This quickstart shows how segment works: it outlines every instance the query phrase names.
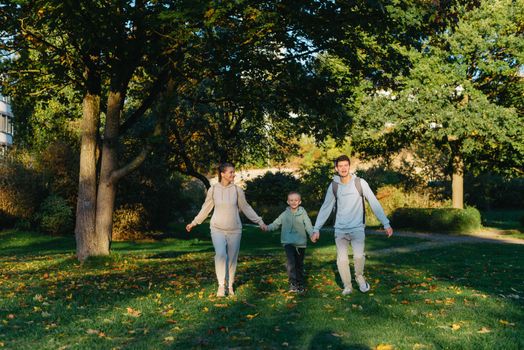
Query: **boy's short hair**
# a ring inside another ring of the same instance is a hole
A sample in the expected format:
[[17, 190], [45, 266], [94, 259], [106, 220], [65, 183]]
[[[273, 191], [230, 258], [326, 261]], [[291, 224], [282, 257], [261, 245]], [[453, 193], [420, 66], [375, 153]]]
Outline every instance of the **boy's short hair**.
[[301, 199], [301, 194], [299, 192], [295, 191], [291, 191], [287, 194], [287, 198], [288, 197], [295, 194], [299, 196]]
[[342, 155], [338, 157], [334, 160], [335, 167], [339, 165], [337, 164], [342, 161], [347, 161], [350, 165], [351, 163], [350, 158], [346, 155]]

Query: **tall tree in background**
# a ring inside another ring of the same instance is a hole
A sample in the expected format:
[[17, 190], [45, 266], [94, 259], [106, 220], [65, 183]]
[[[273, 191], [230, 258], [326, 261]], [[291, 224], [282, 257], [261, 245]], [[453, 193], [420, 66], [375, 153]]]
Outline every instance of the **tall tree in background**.
[[[163, 89], [171, 68], [169, 58], [177, 56], [191, 32], [192, 13], [184, 7], [170, 9], [180, 15], [179, 20], [164, 20], [162, 16], [167, 9], [162, 3], [137, 1], [99, 2], [77, 2], [35, 1], [30, 3], [20, 2], [9, 2], [0, 8], [4, 23], [8, 24], [4, 37], [2, 49], [10, 53], [10, 62], [2, 62], [8, 79], [3, 89], [14, 98], [35, 95], [52, 95], [55, 90], [71, 85], [82, 94], [82, 115], [79, 183], [76, 226], [77, 254], [80, 261], [91, 255], [108, 255], [111, 233], [112, 217], [117, 181], [141, 164], [150, 148], [147, 144], [134, 160], [126, 164], [119, 164], [116, 151], [119, 135], [133, 126], [145, 113]], [[134, 85], [142, 90], [143, 98], [137, 109], [127, 113], [128, 117], [125, 121], [126, 99], [131, 81], [143, 83]], [[166, 48], [166, 41], [160, 40], [162, 35], [174, 35], [180, 40], [180, 45]], [[198, 13], [203, 12], [200, 3], [193, 3], [189, 9]], [[103, 135], [98, 134], [103, 125]]]
[[457, 25], [428, 38], [420, 50], [410, 50], [407, 54], [413, 64], [410, 72], [398, 79], [396, 89], [376, 89], [363, 98], [359, 115], [359, 132], [355, 132], [355, 145], [366, 155], [385, 155], [393, 153], [411, 145], [428, 144], [447, 156], [448, 163], [441, 165], [449, 170], [452, 180], [452, 205], [456, 208], [463, 208], [463, 175], [466, 170], [475, 173], [488, 170], [503, 173], [522, 176], [524, 153], [524, 138], [522, 73], [524, 46], [523, 34], [524, 22], [524, 7], [512, 0], [482, 1], [477, 8], [462, 8]]

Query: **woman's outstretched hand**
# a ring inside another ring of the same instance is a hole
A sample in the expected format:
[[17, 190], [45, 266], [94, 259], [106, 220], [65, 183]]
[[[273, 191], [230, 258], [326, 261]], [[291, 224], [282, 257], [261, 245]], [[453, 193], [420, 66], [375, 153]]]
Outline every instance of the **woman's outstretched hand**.
[[186, 231], [188, 232], [192, 231], [190, 230], [196, 225], [194, 225], [190, 223], [191, 224], [186, 225]]

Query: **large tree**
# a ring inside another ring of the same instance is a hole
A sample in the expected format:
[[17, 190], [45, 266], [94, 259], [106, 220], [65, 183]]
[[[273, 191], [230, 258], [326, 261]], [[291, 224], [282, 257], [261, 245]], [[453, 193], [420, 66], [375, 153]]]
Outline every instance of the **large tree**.
[[[144, 159], [150, 148], [146, 138], [142, 151], [138, 150], [136, 158], [126, 164], [119, 163], [117, 149], [119, 136], [134, 125], [145, 113], [164, 89], [174, 65], [170, 59], [180, 56], [190, 37], [195, 34], [192, 25], [202, 19], [205, 3], [193, 3], [187, 8], [184, 3], [163, 4], [158, 2], [128, 1], [106, 2], [101, 1], [81, 2], [39, 1], [27, 2], [10, 1], [1, 7], [3, 21], [7, 24], [2, 49], [9, 52], [10, 60], [3, 63], [6, 81], [3, 89], [15, 99], [35, 95], [43, 98], [66, 86], [72, 86], [82, 95], [82, 107], [80, 165], [76, 228], [77, 254], [80, 261], [91, 255], [108, 254], [111, 237], [112, 216], [118, 180], [137, 167]], [[135, 110], [128, 111], [126, 101], [132, 80], [134, 88], [142, 91], [142, 101]], [[164, 35], [177, 35], [178, 45], [162, 39]], [[166, 11], [179, 14], [179, 18], [165, 17]]]
[[475, 173], [487, 170], [521, 176], [524, 156], [524, 123], [522, 117], [522, 75], [524, 44], [522, 28], [524, 23], [524, 8], [512, 0], [482, 1], [478, 7], [462, 9], [456, 25], [423, 40], [422, 50], [411, 50], [407, 52], [412, 65], [409, 73], [397, 79], [397, 85], [391, 89], [369, 89], [370, 94], [363, 97], [359, 114], [359, 131], [355, 133], [355, 146], [363, 153], [369, 155], [388, 155], [407, 147], [419, 145], [431, 145], [436, 153], [443, 153], [448, 161], [442, 167], [449, 170], [452, 181], [452, 205], [456, 208], [463, 208], [463, 175], [466, 170]]

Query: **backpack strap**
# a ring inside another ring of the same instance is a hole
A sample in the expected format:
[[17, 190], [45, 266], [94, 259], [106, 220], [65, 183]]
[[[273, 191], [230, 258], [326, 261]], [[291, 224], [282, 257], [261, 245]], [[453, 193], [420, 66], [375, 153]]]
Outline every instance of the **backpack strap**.
[[331, 186], [332, 184], [332, 188], [333, 194], [335, 198], [335, 204], [333, 210], [334, 214], [335, 212], [335, 217], [338, 207], [338, 198], [337, 194], [338, 188], [338, 182], [334, 181], [332, 181]]
[[355, 186], [358, 192], [361, 197], [363, 210], [363, 216], [362, 223], [365, 224], [365, 199], [363, 193], [361, 182], [361, 180], [359, 177], [355, 176]]

